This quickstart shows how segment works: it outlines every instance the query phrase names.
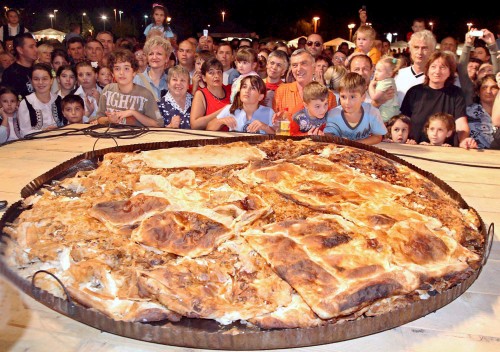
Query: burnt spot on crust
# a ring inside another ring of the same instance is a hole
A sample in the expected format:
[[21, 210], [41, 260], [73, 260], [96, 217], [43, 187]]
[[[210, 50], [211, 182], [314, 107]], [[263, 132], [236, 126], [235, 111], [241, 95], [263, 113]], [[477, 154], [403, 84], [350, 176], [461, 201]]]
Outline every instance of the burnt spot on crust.
[[403, 251], [410, 260], [417, 264], [423, 264], [441, 261], [448, 255], [448, 248], [442, 240], [431, 233], [415, 232], [410, 238], [403, 247]]
[[367, 219], [368, 219], [369, 224], [372, 226], [379, 226], [385, 228], [389, 228], [396, 223], [396, 220], [384, 214], [376, 214], [372, 215], [368, 215]]
[[396, 281], [389, 278], [387, 281], [381, 282], [372, 283], [366, 286], [362, 287], [358, 290], [351, 294], [345, 297], [339, 304], [340, 311], [346, 311], [352, 308], [357, 307], [361, 305], [366, 305], [379, 299], [386, 298], [398, 293], [402, 288], [400, 284]]
[[328, 248], [332, 248], [342, 244], [348, 243], [351, 239], [351, 237], [347, 235], [341, 234], [338, 234], [327, 237], [324, 238], [323, 243], [324, 247]]

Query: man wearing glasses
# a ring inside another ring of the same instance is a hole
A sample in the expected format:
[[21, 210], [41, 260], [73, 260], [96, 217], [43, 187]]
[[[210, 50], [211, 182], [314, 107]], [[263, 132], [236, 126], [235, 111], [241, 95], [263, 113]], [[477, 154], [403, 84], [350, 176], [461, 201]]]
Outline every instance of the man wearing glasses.
[[314, 33], [314, 34], [309, 35], [307, 39], [305, 48], [315, 59], [322, 53], [323, 49], [323, 42], [324, 42], [322, 38], [319, 34]]

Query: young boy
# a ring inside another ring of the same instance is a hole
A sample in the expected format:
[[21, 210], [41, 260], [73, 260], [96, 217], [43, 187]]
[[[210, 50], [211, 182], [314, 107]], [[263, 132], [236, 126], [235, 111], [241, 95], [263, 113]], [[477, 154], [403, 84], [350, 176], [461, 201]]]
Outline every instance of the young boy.
[[262, 105], [264, 105], [272, 108], [272, 103], [274, 96], [276, 90], [283, 82], [282, 78], [286, 72], [289, 66], [288, 57], [286, 53], [280, 50], [275, 50], [269, 54], [266, 66], [267, 77], [264, 81], [266, 85], [267, 93]]
[[68, 122], [68, 124], [79, 124], [83, 123], [83, 119], [85, 112], [85, 108], [83, 99], [78, 95], [73, 94], [69, 94], [62, 99], [61, 103], [62, 113]]
[[372, 145], [381, 142], [383, 137], [388, 132], [381, 118], [379, 110], [364, 102], [367, 87], [365, 79], [360, 75], [351, 71], [345, 75], [341, 80], [339, 89], [340, 95], [340, 106], [329, 111], [327, 117], [327, 123], [323, 133], [329, 133], [339, 137], [345, 138], [366, 144]]
[[295, 136], [307, 135], [310, 130], [314, 128], [319, 128], [320, 131], [324, 129], [327, 120], [326, 115], [328, 111], [328, 88], [318, 82], [314, 81], [306, 85], [303, 90], [303, 96], [304, 108], [293, 115], [290, 126], [290, 135]]
[[99, 104], [99, 108], [96, 119], [99, 124], [106, 124], [115, 123], [153, 127], [164, 127], [164, 122], [153, 94], [147, 89], [132, 82], [137, 72], [138, 64], [134, 54], [130, 51], [126, 49], [117, 49], [110, 54], [109, 61], [109, 66], [117, 83], [111, 83], [105, 87], [100, 97]]

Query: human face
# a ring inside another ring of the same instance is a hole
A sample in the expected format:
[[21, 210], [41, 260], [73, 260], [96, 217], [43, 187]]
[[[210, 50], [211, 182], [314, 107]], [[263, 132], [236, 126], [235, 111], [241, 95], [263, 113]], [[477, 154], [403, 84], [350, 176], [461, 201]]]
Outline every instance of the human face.
[[256, 63], [251, 62], [243, 60], [244, 61], [236, 61], [236, 68], [238, 72], [242, 75], [250, 73], [253, 70], [255, 70], [256, 64]]
[[66, 103], [64, 107], [63, 112], [64, 117], [68, 120], [69, 123], [81, 123], [83, 122], [84, 110], [82, 106], [78, 103]]
[[499, 88], [495, 80], [489, 78], [484, 81], [483, 82], [479, 90], [479, 97], [482, 104], [493, 104], [496, 96], [499, 92]]
[[415, 65], [421, 66], [426, 64], [429, 59], [430, 55], [432, 54], [433, 50], [425, 41], [426, 40], [414, 40], [410, 46], [410, 50], [411, 58]]
[[51, 60], [51, 55], [52, 51], [48, 50], [38, 51], [38, 52], [38, 58], [39, 62], [49, 64], [50, 66]]
[[36, 93], [39, 94], [45, 94], [50, 93], [50, 91], [52, 84], [52, 78], [47, 71], [38, 69], [39, 70], [34, 70], [32, 74], [32, 81], [33, 87]]
[[312, 54], [315, 58], [319, 55], [320, 55], [323, 49], [323, 41], [321, 36], [317, 34], [312, 34], [308, 36], [306, 43], [305, 49]]
[[73, 89], [76, 81], [76, 78], [74, 74], [71, 70], [63, 70], [58, 78], [58, 81], [62, 88], [66, 90], [69, 90]]
[[417, 32], [421, 31], [425, 29], [425, 22], [421, 21], [414, 21], [412, 26], [412, 30], [413, 32]]
[[450, 51], [454, 53], [456, 53], [457, 47], [456, 41], [452, 38], [451, 37], [447, 37], [443, 39], [440, 44], [440, 50], [443, 51]]
[[147, 56], [148, 63], [151, 68], [154, 69], [154, 68], [165, 69], [168, 59], [165, 52], [164, 48], [158, 45], [151, 48]]
[[99, 70], [97, 80], [99, 84], [103, 87], [112, 82], [112, 73], [110, 69], [106, 67], [104, 67]]
[[9, 11], [7, 15], [8, 22], [12, 25], [17, 25], [19, 22], [19, 17], [16, 11]]
[[443, 88], [446, 81], [450, 75], [450, 68], [446, 64], [445, 60], [442, 58], [438, 58], [432, 62], [429, 67], [428, 73], [429, 81], [429, 86], [434, 89], [439, 89]]
[[473, 57], [478, 59], [482, 61], [483, 62], [488, 62], [488, 61], [490, 57], [489, 53], [487, 52], [485, 48], [481, 47], [476, 47], [472, 53]]
[[187, 68], [192, 69], [194, 62], [194, 50], [192, 45], [190, 42], [184, 41], [185, 42], [181, 42], [179, 46], [177, 51], [177, 55], [179, 62], [180, 65]]
[[66, 65], [69, 63], [63, 58], [65, 57], [60, 56], [56, 56], [52, 62], [52, 66], [55, 71], [57, 71], [59, 67], [61, 67], [62, 65]]
[[18, 100], [16, 96], [14, 94], [10, 93], [6, 93], [0, 96], [0, 106], [3, 110], [4, 113], [10, 116], [14, 114], [17, 109], [18, 104]]
[[86, 90], [92, 89], [95, 88], [96, 84], [96, 74], [93, 68], [88, 66], [82, 66], [77, 69], [78, 83]]
[[201, 72], [199, 71], [201, 71], [202, 64], [206, 61], [200, 58], [197, 58], [195, 64], [195, 71]]
[[492, 74], [494, 73], [492, 65], [488, 63], [485, 63], [481, 64], [478, 70], [477, 77], [477, 79], [481, 79], [482, 78], [488, 74]]
[[217, 68], [213, 67], [212, 66], [206, 73], [203, 77], [208, 87], [214, 87], [218, 86], [218, 87], [222, 86], [223, 72]]
[[391, 128], [391, 138], [393, 142], [400, 143], [406, 143], [409, 133], [409, 127], [406, 123], [401, 120], [397, 120], [393, 125]]
[[222, 63], [224, 70], [228, 70], [231, 66], [231, 65], [234, 60], [232, 48], [228, 45], [220, 45], [217, 51], [217, 55], [216, 56], [218, 60]]
[[475, 81], [477, 79], [477, 75], [480, 65], [479, 63], [473, 62], [469, 62], [467, 66], [467, 71], [469, 78], [473, 81]]
[[429, 123], [429, 127], [427, 129], [427, 135], [431, 145], [439, 146], [445, 143], [446, 138], [450, 137], [453, 131], [449, 131], [446, 126], [444, 122], [440, 120], [433, 120]]
[[4, 69], [5, 69], [15, 62], [15, 59], [10, 56], [6, 55], [2, 55], [1, 57], [0, 55], [0, 66]]
[[355, 72], [361, 75], [365, 80], [368, 86], [368, 84], [369, 84], [373, 69], [366, 57], [360, 56], [355, 56], [351, 59], [350, 70], [351, 72]]
[[328, 68], [328, 64], [327, 62], [323, 60], [320, 60], [315, 62], [315, 67], [316, 71], [317, 71], [321, 70], [323, 73], [326, 72], [327, 68]]
[[370, 51], [374, 44], [374, 40], [370, 37], [368, 33], [362, 32], [358, 32], [356, 38], [356, 47], [366, 54]]
[[139, 68], [143, 68], [147, 66], [147, 61], [144, 53], [142, 49], [135, 51], [135, 56], [138, 63]]
[[380, 61], [376, 64], [374, 74], [374, 78], [376, 81], [380, 81], [384, 79], [389, 78], [392, 76], [391, 72], [390, 65], [381, 61]]
[[207, 50], [211, 52], [213, 52], [213, 38], [210, 36], [202, 36], [199, 41], [199, 45], [202, 51], [203, 50]]
[[19, 53], [21, 57], [30, 62], [34, 62], [38, 57], [38, 53], [35, 40], [30, 38], [25, 38], [24, 41], [24, 45], [20, 47], [17, 47]]
[[101, 62], [104, 52], [103, 46], [99, 43], [98, 43], [94, 41], [86, 44], [85, 49], [85, 54], [88, 60], [92, 61]]
[[346, 55], [342, 52], [335, 52], [333, 55], [333, 60], [332, 58], [333, 64], [333, 65], [338, 66], [344, 66], [344, 64], [346, 59]]
[[165, 12], [161, 9], [155, 9], [153, 13], [153, 18], [156, 26], [158, 26], [163, 25], [163, 24], [165, 20]]
[[292, 73], [296, 81], [299, 85], [304, 86], [312, 81], [313, 77], [314, 71], [313, 61], [307, 53], [304, 53], [291, 57], [291, 64], [290, 62]]
[[84, 49], [82, 44], [78, 42], [74, 42], [76, 43], [71, 43], [68, 48], [68, 53], [75, 61], [79, 61], [83, 60], [84, 56]]
[[275, 57], [271, 57], [267, 62], [266, 68], [268, 77], [275, 80], [276, 79], [280, 79], [284, 74], [286, 72], [287, 66], [285, 61], [279, 58]]
[[99, 41], [100, 41], [103, 46], [104, 50], [104, 54], [108, 54], [114, 49], [114, 45], [113, 38], [110, 34], [106, 33], [101, 33], [95, 38]]
[[362, 104], [365, 99], [365, 94], [362, 94], [356, 91], [349, 91], [343, 90], [339, 93], [340, 99], [340, 103], [344, 112], [347, 114], [354, 114], [359, 112]]
[[135, 75], [135, 73], [130, 62], [117, 62], [113, 67], [113, 74], [114, 78], [119, 85], [122, 86], [127, 86], [131, 84], [133, 84], [133, 80]]
[[388, 42], [382, 42], [382, 55], [389, 54], [387, 53], [391, 52], [391, 50], [390, 43]]
[[310, 117], [319, 119], [323, 118], [326, 114], [328, 110], [328, 99], [320, 100], [322, 99], [314, 99], [309, 102], [308, 103], [304, 102], [304, 105], [308, 112]]
[[189, 75], [179, 74], [174, 74], [171, 78], [168, 83], [168, 89], [172, 96], [177, 97], [185, 97], [189, 86]]
[[240, 95], [240, 99], [243, 104], [258, 104], [263, 98], [264, 100], [264, 94], [260, 93], [260, 92], [257, 87], [252, 86], [250, 79], [244, 79], [242, 83], [241, 82]]

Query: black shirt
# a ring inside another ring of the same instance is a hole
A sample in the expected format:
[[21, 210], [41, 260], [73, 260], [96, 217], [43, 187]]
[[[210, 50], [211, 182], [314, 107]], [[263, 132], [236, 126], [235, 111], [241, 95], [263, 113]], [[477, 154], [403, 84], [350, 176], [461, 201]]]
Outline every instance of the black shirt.
[[2, 86], [7, 86], [15, 90], [17, 94], [22, 96], [23, 98], [30, 94], [34, 92], [31, 81], [32, 69], [21, 65], [16, 62], [11, 65], [3, 72], [2, 79]]

